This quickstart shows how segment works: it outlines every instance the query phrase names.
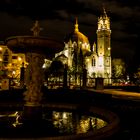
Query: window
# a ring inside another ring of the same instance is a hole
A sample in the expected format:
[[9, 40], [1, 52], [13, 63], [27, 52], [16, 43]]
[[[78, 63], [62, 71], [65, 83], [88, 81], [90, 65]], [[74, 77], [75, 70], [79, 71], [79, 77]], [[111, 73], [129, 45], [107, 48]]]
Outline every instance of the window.
[[110, 66], [110, 58], [108, 56], [106, 59], [106, 66]]
[[19, 57], [17, 56], [12, 56], [12, 59], [17, 59]]
[[96, 66], [96, 61], [94, 57], [93, 56], [92, 62], [92, 66]]
[[103, 57], [101, 55], [99, 58], [99, 66], [102, 67], [103, 65]]

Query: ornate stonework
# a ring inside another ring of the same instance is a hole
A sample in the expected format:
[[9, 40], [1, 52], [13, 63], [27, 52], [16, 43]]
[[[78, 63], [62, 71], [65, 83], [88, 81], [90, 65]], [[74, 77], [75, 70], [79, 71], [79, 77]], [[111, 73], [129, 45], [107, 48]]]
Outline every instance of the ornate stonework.
[[32, 26], [31, 31], [33, 31], [33, 36], [37, 36], [35, 37], [39, 36], [39, 34], [42, 29], [43, 28], [40, 28], [39, 22], [40, 21], [36, 20], [33, 27]]
[[26, 61], [30, 64], [27, 67], [27, 69], [25, 73], [25, 82], [27, 89], [28, 90], [24, 93], [25, 97], [24, 99], [25, 99], [27, 105], [30, 106], [36, 106], [40, 105], [40, 102], [42, 98], [42, 92], [41, 90], [43, 85], [44, 77], [44, 73], [42, 67], [42, 66], [44, 62], [44, 56], [40, 54], [34, 53], [27, 53], [26, 56]]

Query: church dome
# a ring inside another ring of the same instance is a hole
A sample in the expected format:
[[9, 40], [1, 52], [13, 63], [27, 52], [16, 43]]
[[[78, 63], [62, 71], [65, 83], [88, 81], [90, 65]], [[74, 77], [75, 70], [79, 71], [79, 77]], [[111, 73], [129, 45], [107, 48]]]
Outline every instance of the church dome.
[[78, 26], [77, 19], [76, 22], [74, 32], [71, 33], [67, 35], [66, 36], [64, 40], [65, 42], [69, 42], [71, 40], [72, 42], [76, 41], [74, 42], [79, 42], [80, 40], [80, 42], [89, 44], [88, 38], [82, 33], [79, 31]]

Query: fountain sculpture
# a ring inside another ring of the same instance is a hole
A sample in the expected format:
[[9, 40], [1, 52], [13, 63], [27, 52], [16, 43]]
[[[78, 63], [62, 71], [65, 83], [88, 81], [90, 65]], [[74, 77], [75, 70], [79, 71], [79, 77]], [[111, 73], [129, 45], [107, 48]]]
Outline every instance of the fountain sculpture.
[[24, 114], [24, 118], [31, 120], [38, 119], [41, 117], [41, 108], [42, 92], [41, 90], [43, 85], [44, 79], [44, 75], [43, 71], [42, 66], [46, 57], [50, 57], [57, 52], [63, 49], [63, 43], [47, 38], [39, 36], [39, 32], [40, 32], [42, 28], [40, 28], [38, 21], [36, 21], [31, 31], [33, 31], [33, 36], [17, 36], [9, 38], [6, 41], [7, 46], [14, 52], [17, 53], [25, 53], [26, 60], [29, 64], [27, 67], [25, 74], [25, 82], [27, 90], [24, 94], [25, 96], [25, 100], [24, 109], [25, 107]]
[[[25, 101], [23, 113], [23, 124], [28, 124], [26, 128], [25, 127], [26, 131], [30, 130], [31, 129], [29, 128], [34, 129], [34, 127], [38, 127], [42, 118], [42, 97], [43, 93], [42, 92], [42, 88], [44, 81], [44, 73], [42, 67], [44, 60], [45, 57], [50, 58], [54, 54], [62, 50], [64, 46], [63, 43], [53, 40], [49, 38], [39, 36], [40, 31], [42, 30], [39, 25], [38, 21], [36, 21], [35, 24], [31, 30], [33, 31], [33, 36], [17, 36], [9, 38], [6, 41], [6, 45], [7, 45], [9, 49], [16, 53], [25, 53], [26, 59], [28, 63], [28, 65], [25, 72], [25, 78], [26, 90], [24, 94], [25, 96]], [[55, 133], [53, 129], [52, 132], [48, 128], [45, 122], [45, 129], [42, 130], [45, 131], [44, 135], [47, 131], [53, 133], [51, 138], [44, 138], [47, 139], [51, 139], [55, 140], [60, 139], [85, 139], [83, 138], [90, 139], [99, 139], [99, 137], [105, 137], [105, 132], [108, 136], [109, 135], [113, 133], [117, 130], [119, 121], [118, 117], [114, 114], [110, 112], [106, 111], [104, 112], [103, 110], [90, 107], [85, 111], [92, 113], [93, 115], [93, 112], [98, 115], [101, 116], [107, 121], [107, 125], [104, 127], [94, 132], [92, 130], [88, 133], [82, 134], [73, 134], [65, 136], [66, 135], [62, 136], [61, 137], [59, 133], [57, 137], [53, 135]], [[51, 109], [66, 109], [75, 111], [78, 110], [79, 106], [80, 105], [76, 105], [58, 104], [52, 103], [54, 104], [46, 104], [47, 107], [51, 107]], [[13, 123], [14, 127], [20, 125], [19, 119], [19, 115], [16, 113], [17, 117], [15, 123]], [[67, 79], [68, 78], [64, 77], [64, 87], [67, 87]], [[67, 75], [67, 71], [65, 71], [63, 75]], [[84, 78], [85, 80], [86, 74], [86, 70], [85, 73]], [[93, 123], [90, 118], [90, 124]], [[66, 114], [62, 117], [66, 118]], [[86, 83], [84, 83], [85, 88], [86, 87]], [[35, 136], [36, 132], [32, 134]], [[83, 110], [82, 106], [80, 110]], [[75, 124], [77, 118], [74, 123]], [[52, 119], [51, 122], [53, 122]], [[37, 124], [38, 121], [38, 126]]]

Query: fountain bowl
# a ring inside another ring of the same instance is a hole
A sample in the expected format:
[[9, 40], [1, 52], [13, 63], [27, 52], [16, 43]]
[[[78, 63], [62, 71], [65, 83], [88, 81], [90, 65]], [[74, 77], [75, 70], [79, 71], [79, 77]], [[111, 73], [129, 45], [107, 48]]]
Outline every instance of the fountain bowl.
[[63, 50], [64, 46], [64, 43], [50, 38], [38, 36], [37, 37], [33, 36], [12, 36], [14, 37], [7, 38], [5, 42], [9, 49], [16, 53], [25, 53], [29, 52], [33, 53], [35, 52], [46, 55], [48, 57], [53, 57], [51, 56], [58, 52], [62, 50]]
[[[2, 135], [1, 137], [5, 139], [10, 140], [12, 136], [15, 140], [21, 140], [24, 138], [28, 139], [29, 140], [35, 139], [50, 140], [75, 140], [79, 139], [98, 140], [104, 140], [110, 138], [115, 134], [116, 134], [119, 128], [119, 119], [117, 115], [112, 112], [108, 110], [92, 106], [87, 109], [85, 113], [84, 112], [79, 105], [75, 104], [55, 103], [46, 103], [48, 104], [44, 104], [43, 107], [44, 109], [48, 108], [48, 109], [61, 111], [63, 110], [64, 112], [71, 111], [80, 114], [90, 113], [91, 114], [95, 116], [93, 117], [98, 117], [101, 119], [102, 119], [107, 122], [107, 125], [104, 126], [96, 130], [92, 129], [86, 132], [82, 133], [68, 133], [70, 134], [65, 133], [63, 134], [59, 133], [55, 133], [55, 129], [50, 130], [48, 126], [50, 124], [45, 122], [47, 121], [43, 121], [40, 125], [35, 124], [37, 123], [31, 124], [33, 123], [28, 122], [28, 126], [26, 123], [26, 126], [22, 128], [22, 124], [20, 127], [20, 123], [16, 125], [18, 126], [17, 127], [9, 128], [10, 127], [5, 127], [5, 129], [1, 129]], [[65, 125], [66, 121], [65, 121], [60, 121], [63, 122]], [[74, 122], [76, 123], [76, 119]], [[72, 125], [68, 125], [69, 127]], [[8, 120], [7, 118], [6, 121]], [[10, 122], [9, 120], [8, 123]]]

